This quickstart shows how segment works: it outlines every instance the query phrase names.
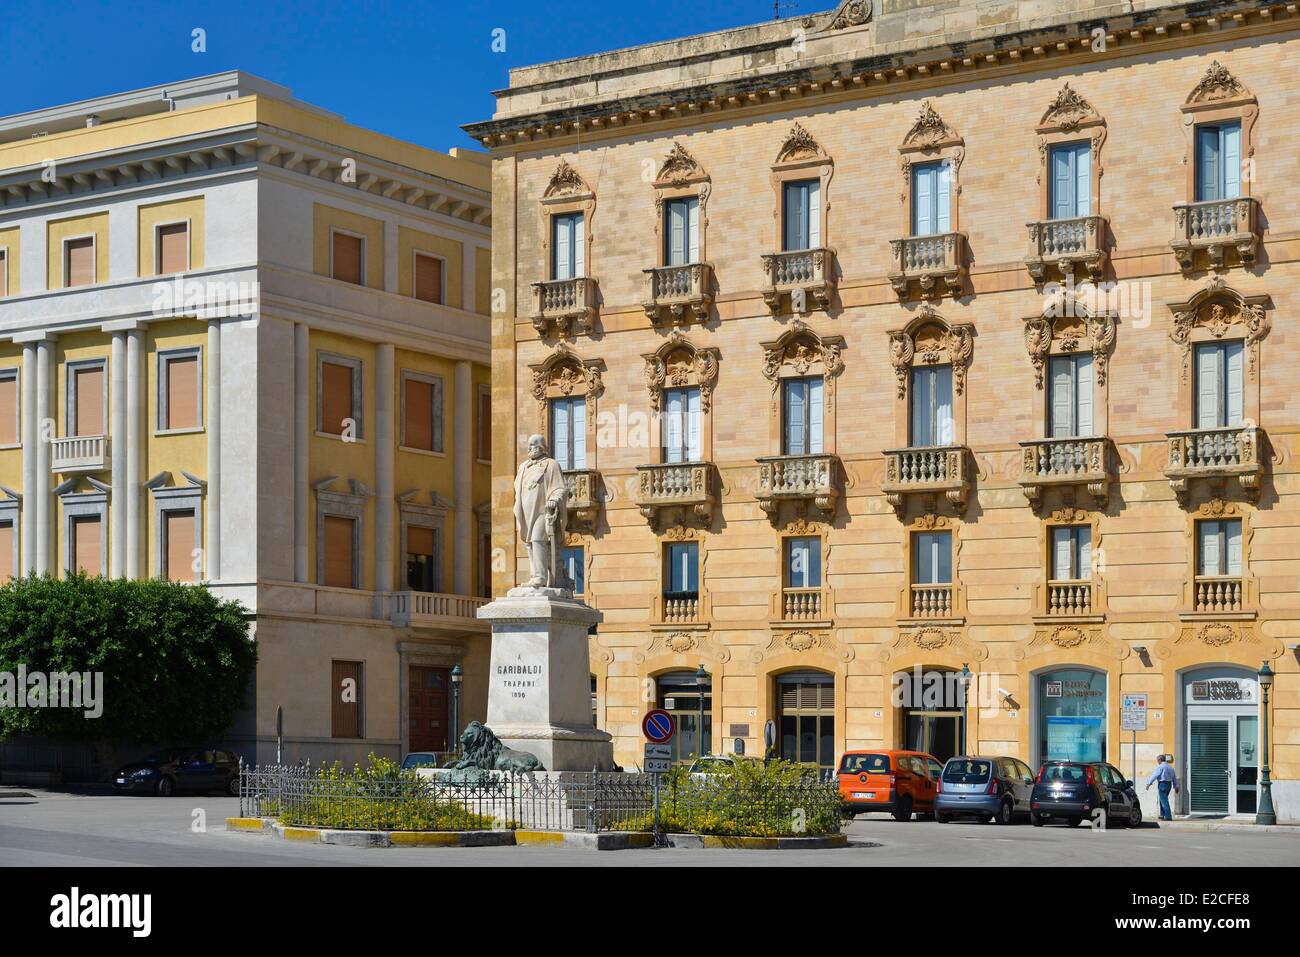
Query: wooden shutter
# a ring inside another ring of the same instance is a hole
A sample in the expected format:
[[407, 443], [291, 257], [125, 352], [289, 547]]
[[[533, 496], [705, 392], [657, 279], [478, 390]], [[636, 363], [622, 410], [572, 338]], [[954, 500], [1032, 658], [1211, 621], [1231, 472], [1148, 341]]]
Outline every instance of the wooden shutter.
[[65, 265], [66, 287], [73, 287], [92, 284], [96, 281], [95, 270], [95, 245], [93, 236], [65, 241]]
[[182, 582], [194, 582], [196, 577], [193, 568], [193, 551], [197, 546], [196, 539], [195, 514], [191, 509], [187, 511], [170, 511], [163, 513], [165, 524], [165, 575], [168, 580]]
[[14, 576], [15, 571], [13, 560], [14, 532], [14, 524], [10, 522], [0, 524], [0, 585], [9, 582]]
[[1197, 525], [1199, 543], [1199, 574], [1212, 576], [1222, 574], [1220, 543], [1221, 522], [1216, 521], [1202, 521]]
[[668, 202], [666, 211], [667, 225], [667, 235], [666, 264], [670, 266], [682, 265], [688, 262], [688, 240], [687, 236], [688, 224], [687, 200], [681, 199]]
[[1220, 135], [1218, 126], [1196, 126], [1196, 201], [1216, 200], [1223, 198], [1220, 194], [1221, 175], [1220, 168]]
[[433, 303], [443, 303], [443, 263], [441, 259], [430, 255], [416, 253], [415, 258], [414, 298]]
[[16, 372], [8, 371], [0, 374], [0, 446], [19, 444], [18, 406], [18, 377]]
[[75, 436], [96, 436], [104, 434], [104, 366], [77, 368], [74, 373], [75, 407], [76, 411]]
[[1074, 203], [1073, 216], [1085, 216], [1090, 215], [1091, 207], [1091, 148], [1089, 144], [1079, 144], [1074, 147]]
[[696, 263], [700, 261], [699, 237], [699, 198], [689, 198], [687, 202], [687, 263]]
[[1087, 526], [1079, 526], [1074, 529], [1074, 536], [1076, 548], [1075, 565], [1075, 572], [1078, 578], [1084, 580], [1091, 578], [1091, 528]]
[[187, 271], [190, 267], [189, 256], [189, 229], [187, 223], [174, 223], [159, 226], [156, 233], [157, 251], [157, 270], [159, 274], [168, 274]]
[[935, 191], [934, 202], [934, 215], [935, 233], [949, 233], [951, 226], [951, 185], [950, 165], [945, 162], [937, 165], [934, 170]]
[[356, 587], [353, 559], [353, 549], [355, 521], [350, 518], [326, 515], [324, 519], [324, 554], [325, 580], [323, 584], [329, 587], [351, 588]]
[[935, 397], [935, 413], [934, 440], [937, 445], [950, 445], [954, 441], [952, 367], [944, 365], [934, 369]]
[[1224, 359], [1225, 401], [1226, 420], [1222, 424], [1226, 426], [1241, 426], [1243, 418], [1243, 341], [1237, 340], [1223, 343]]
[[478, 395], [477, 448], [477, 458], [484, 461], [491, 460], [491, 438], [492, 434], [491, 411], [491, 396], [489, 391], [480, 391]]
[[553, 254], [552, 278], [557, 280], [568, 279], [573, 277], [572, 264], [572, 217], [561, 215], [553, 218], [552, 256]]
[[435, 538], [434, 529], [420, 526], [407, 526], [407, 550], [409, 554], [433, 558], [435, 554]]
[[573, 268], [572, 277], [585, 277], [585, 214], [579, 213], [572, 217]]
[[789, 379], [784, 382], [785, 404], [785, 444], [784, 455], [802, 455], [807, 453], [806, 415], [807, 385], [804, 380]]
[[684, 449], [684, 422], [686, 403], [685, 389], [672, 389], [667, 392], [664, 442], [665, 448], [665, 462], [676, 463], [683, 461]]
[[322, 363], [321, 384], [322, 407], [321, 422], [321, 432], [338, 435], [343, 433], [343, 420], [353, 417], [353, 367], [327, 361]]
[[92, 577], [102, 574], [101, 557], [101, 524], [98, 516], [73, 519], [73, 541], [74, 569]]
[[1050, 183], [1052, 192], [1051, 215], [1053, 219], [1063, 219], [1073, 217], [1074, 201], [1074, 187], [1075, 181], [1072, 168], [1072, 151], [1069, 147], [1059, 146], [1051, 150], [1051, 174]]
[[913, 233], [917, 236], [932, 235], [935, 231], [935, 223], [933, 218], [934, 200], [934, 166], [928, 165], [913, 166]]
[[1242, 571], [1242, 526], [1240, 520], [1229, 520], [1224, 522], [1225, 558], [1225, 575], [1240, 575]]
[[1241, 194], [1241, 129], [1239, 123], [1229, 123], [1220, 127], [1220, 146], [1221, 174], [1223, 186], [1220, 199], [1237, 199]]
[[1051, 375], [1050, 380], [1050, 434], [1054, 439], [1074, 436], [1074, 390], [1073, 361], [1071, 356], [1057, 356], [1050, 360]]
[[1195, 358], [1196, 386], [1196, 428], [1215, 428], [1221, 425], [1220, 414], [1222, 404], [1221, 379], [1221, 366], [1223, 362], [1223, 355], [1221, 346], [1217, 344], [1205, 344], [1196, 346]]
[[572, 468], [572, 458], [570, 436], [570, 419], [569, 415], [570, 401], [566, 399], [558, 398], [550, 400], [551, 418], [551, 450], [553, 456], [562, 468]]
[[408, 377], [405, 381], [406, 392], [404, 404], [405, 412], [405, 429], [404, 444], [409, 448], [434, 451], [433, 418], [433, 383]]
[[199, 427], [199, 362], [197, 354], [171, 358], [165, 361], [167, 405], [166, 429], [190, 429]]
[[808, 410], [808, 425], [807, 450], [809, 454], [820, 454], [823, 450], [824, 426], [824, 384], [821, 376], [808, 380], [807, 406]]
[[821, 243], [820, 225], [821, 213], [820, 180], [812, 180], [807, 183], [806, 247], [811, 249], [820, 247]]
[[586, 401], [582, 398], [572, 398], [568, 400], [570, 413], [570, 425], [571, 429], [570, 440], [572, 451], [572, 469], [586, 469]]
[[702, 430], [701, 397], [700, 388], [697, 386], [686, 389], [686, 412], [685, 433], [687, 462], [699, 462], [702, 458]]
[[1092, 436], [1094, 432], [1093, 409], [1094, 381], [1092, 355], [1082, 354], [1074, 357], [1075, 425], [1075, 436]]
[[1071, 528], [1062, 526], [1052, 528], [1052, 579], [1058, 581], [1065, 581], [1073, 578], [1073, 571], [1071, 561], [1073, 543]]
[[363, 283], [363, 273], [362, 264], [364, 243], [361, 238], [334, 231], [332, 235], [332, 278], [359, 285]]
[[933, 420], [933, 394], [935, 369], [922, 367], [911, 369], [911, 400], [910, 445], [914, 447], [923, 447], [933, 445], [934, 441], [931, 425]]
[[333, 661], [331, 671], [331, 735], [336, 738], [361, 738], [361, 709], [362, 703], [361, 662]]

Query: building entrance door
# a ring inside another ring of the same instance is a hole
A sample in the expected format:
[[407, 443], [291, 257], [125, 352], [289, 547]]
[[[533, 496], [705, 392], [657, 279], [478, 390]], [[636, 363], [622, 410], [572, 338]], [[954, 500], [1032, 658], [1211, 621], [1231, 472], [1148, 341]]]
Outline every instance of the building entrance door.
[[1256, 810], [1259, 757], [1259, 724], [1257, 686], [1254, 674], [1247, 670], [1222, 666], [1201, 669], [1185, 676], [1185, 745], [1186, 809], [1192, 814], [1221, 815], [1253, 814]]
[[409, 727], [409, 751], [449, 751], [449, 728], [448, 669], [442, 668], [411, 666], [409, 670], [409, 690], [408, 705]]
[[1192, 813], [1229, 813], [1229, 722], [1225, 719], [1197, 720], [1190, 720], [1190, 744], [1189, 805]]
[[949, 712], [925, 712], [909, 711], [905, 717], [905, 745], [910, 750], [926, 752], [942, 762], [960, 754], [962, 741], [961, 714]]

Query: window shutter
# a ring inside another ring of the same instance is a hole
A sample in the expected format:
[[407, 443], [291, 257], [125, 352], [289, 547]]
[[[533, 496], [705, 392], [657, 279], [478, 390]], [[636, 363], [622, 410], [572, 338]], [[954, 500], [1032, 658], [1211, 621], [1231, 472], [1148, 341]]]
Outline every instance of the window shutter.
[[189, 232], [187, 223], [174, 223], [158, 226], [156, 235], [157, 248], [157, 262], [159, 274], [171, 274], [185, 271], [190, 268], [189, 257]]
[[573, 468], [570, 435], [569, 408], [569, 401], [564, 399], [551, 399], [551, 441], [553, 456], [562, 468]]
[[785, 455], [802, 455], [807, 453], [805, 424], [806, 382], [802, 380], [793, 379], [785, 381], [785, 393], [786, 403], [785, 416], [786, 444]]
[[362, 263], [363, 241], [358, 237], [336, 232], [332, 236], [333, 260], [333, 278], [347, 282], [360, 285], [363, 280]]
[[952, 366], [942, 366], [934, 369], [935, 395], [935, 422], [933, 430], [936, 445], [950, 445], [954, 442], [953, 418]]
[[784, 185], [784, 250], [798, 250], [806, 248], [806, 239], [805, 222], [807, 197], [805, 184], [801, 182], [792, 182]]
[[786, 580], [791, 588], [805, 587], [805, 577], [807, 569], [806, 543], [804, 539], [789, 539], [787, 546], [787, 557]]
[[167, 414], [166, 429], [183, 429], [196, 428], [200, 425], [199, 416], [199, 361], [197, 355], [170, 358], [165, 362], [167, 398]]
[[687, 226], [688, 241], [687, 246], [687, 262], [696, 263], [700, 261], [699, 241], [699, 198], [689, 198], [687, 202], [688, 219]]
[[415, 258], [414, 297], [427, 302], [443, 303], [443, 265], [442, 260], [434, 256], [416, 253]]
[[328, 587], [349, 588], [356, 587], [353, 560], [354, 519], [343, 517], [326, 515], [324, 519], [324, 564], [325, 580], [323, 584]]
[[585, 457], [586, 443], [586, 401], [582, 398], [570, 398], [569, 402], [571, 427], [570, 442], [572, 450], [572, 469], [585, 469], [587, 465]]
[[1090, 214], [1091, 200], [1091, 147], [1089, 143], [1077, 144], [1074, 150], [1074, 193], [1073, 216], [1086, 216]]
[[671, 389], [666, 392], [665, 399], [664, 445], [665, 461], [671, 463], [678, 463], [682, 461], [684, 432], [685, 396], [682, 389]]
[[571, 217], [565, 216], [554, 216], [553, 221], [553, 266], [552, 270], [553, 278], [557, 280], [572, 278], [571, 263], [572, 238]]
[[687, 254], [686, 250], [687, 242], [686, 234], [687, 226], [686, 220], [687, 214], [685, 200], [673, 200], [668, 203], [666, 211], [667, 223], [667, 265], [672, 266], [685, 264]]
[[1240, 340], [1224, 343], [1226, 382], [1226, 417], [1225, 426], [1241, 426], [1243, 419], [1243, 360], [1244, 344]]
[[701, 395], [698, 386], [686, 390], [687, 402], [686, 442], [688, 455], [686, 461], [697, 462], [702, 461]]
[[822, 242], [820, 233], [821, 215], [820, 180], [809, 181], [807, 192], [806, 248], [812, 249], [820, 247]]
[[935, 190], [935, 213], [934, 220], [936, 233], [946, 233], [950, 231], [951, 227], [950, 165], [945, 161], [935, 167], [934, 176], [936, 185]]
[[405, 424], [403, 444], [407, 447], [427, 451], [435, 451], [433, 410], [434, 402], [432, 383], [420, 380], [408, 378], [405, 382]]
[[1225, 521], [1226, 565], [1225, 574], [1236, 576], [1241, 575], [1242, 555], [1242, 526], [1239, 520]]
[[7, 249], [0, 249], [0, 297], [4, 297], [9, 295], [8, 273], [8, 253]]
[[18, 378], [15, 372], [0, 373], [0, 445], [16, 445], [19, 441], [18, 406]]
[[1219, 426], [1221, 400], [1220, 381], [1220, 367], [1222, 360], [1222, 351], [1218, 344], [1197, 345], [1196, 352], [1196, 410], [1197, 428], [1215, 428]]
[[[361, 738], [361, 662], [332, 661], [331, 692], [331, 733], [333, 738]], [[356, 689], [355, 700], [345, 700], [345, 687]]]
[[1220, 139], [1219, 128], [1215, 126], [1197, 126], [1196, 131], [1196, 201], [1216, 200], [1223, 198], [1219, 193], [1219, 185], [1221, 181], [1220, 164]]
[[813, 588], [821, 587], [821, 573], [820, 562], [821, 554], [820, 539], [814, 538], [805, 539], [805, 546], [807, 555], [806, 564], [807, 571], [806, 578], [806, 587]]
[[934, 231], [934, 223], [931, 216], [933, 205], [933, 168], [927, 165], [918, 165], [913, 167], [913, 233], [918, 236], [931, 235]]
[[1052, 357], [1050, 362], [1051, 370], [1051, 401], [1050, 405], [1051, 419], [1050, 429], [1052, 438], [1071, 437], [1074, 433], [1073, 412], [1073, 375], [1072, 360], [1070, 356]]
[[687, 591], [693, 593], [698, 593], [698, 545], [694, 543], [686, 543], [684, 549], [685, 570]]
[[1076, 545], [1075, 568], [1077, 577], [1081, 579], [1090, 579], [1092, 567], [1091, 544], [1091, 528], [1087, 526], [1080, 526], [1075, 529], [1074, 539]]
[[1054, 147], [1051, 152], [1051, 170], [1052, 210], [1051, 214], [1054, 219], [1062, 219], [1072, 217], [1074, 206], [1073, 197], [1074, 179], [1072, 167], [1072, 151], [1065, 147]]
[[952, 583], [952, 566], [951, 537], [949, 532], [936, 533], [937, 569], [938, 576], [935, 580], [939, 583]]
[[[352, 417], [353, 368], [334, 362], [321, 362], [321, 400], [322, 404], [321, 421], [321, 432], [340, 436], [343, 432], [343, 421]], [[411, 425], [408, 420], [408, 432]]]
[[83, 572], [88, 576], [93, 577], [102, 574], [101, 561], [101, 523], [98, 517], [73, 519], [73, 539], [74, 569]]
[[95, 268], [95, 244], [92, 236], [79, 239], [70, 240], [65, 243], [65, 270], [68, 287], [73, 287], [92, 284], [96, 281]]
[[1058, 581], [1070, 580], [1073, 576], [1071, 560], [1073, 545], [1071, 528], [1063, 526], [1059, 526], [1052, 529], [1052, 579]]
[[1242, 170], [1241, 147], [1241, 130], [1239, 122], [1221, 126], [1221, 145], [1220, 150], [1223, 188], [1220, 199], [1233, 199], [1241, 196], [1241, 176]]
[[0, 585], [7, 583], [14, 577], [15, 572], [13, 558], [14, 534], [14, 522], [0, 524]]
[[1075, 426], [1075, 435], [1087, 437], [1094, 434], [1093, 410], [1094, 406], [1094, 381], [1092, 356], [1088, 354], [1074, 356], [1076, 405]]
[[809, 454], [821, 454], [824, 449], [823, 441], [824, 425], [824, 380], [819, 377], [808, 380], [808, 423], [807, 450]]
[[407, 551], [410, 555], [427, 557], [431, 559], [434, 555], [434, 529], [426, 527], [414, 526], [407, 526]]
[[82, 436], [104, 435], [104, 366], [76, 369], [75, 376], [76, 418], [76, 435]]
[[571, 276], [576, 278], [585, 276], [585, 214], [579, 213], [572, 216], [572, 259], [573, 265]]
[[166, 562], [165, 573], [168, 580], [182, 582], [195, 582], [195, 574], [193, 570], [193, 552], [196, 547], [195, 515], [193, 511], [175, 512], [177, 511], [164, 512], [165, 522], [165, 548]]
[[934, 584], [937, 570], [937, 563], [938, 551], [935, 533], [918, 533], [915, 540], [916, 554], [916, 584]]
[[1221, 575], [1221, 566], [1219, 542], [1221, 523], [1217, 521], [1203, 521], [1198, 524], [1200, 559], [1199, 575]]

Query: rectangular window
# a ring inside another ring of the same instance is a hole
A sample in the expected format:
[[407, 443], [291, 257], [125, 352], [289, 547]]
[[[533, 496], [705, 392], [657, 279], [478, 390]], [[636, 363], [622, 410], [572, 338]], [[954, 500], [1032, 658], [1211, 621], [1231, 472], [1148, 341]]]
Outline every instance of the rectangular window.
[[491, 412], [491, 392], [489, 386], [483, 385], [478, 389], [477, 402], [476, 456], [478, 460], [486, 462], [491, 460], [492, 421]]
[[0, 447], [19, 445], [20, 439], [19, 408], [19, 374], [17, 368], [0, 370]]
[[1241, 127], [1239, 121], [1225, 123], [1200, 125], [1196, 127], [1196, 201], [1229, 200], [1241, 196]]
[[357, 587], [355, 571], [355, 533], [356, 523], [354, 519], [339, 516], [327, 515], [323, 519], [324, 537], [324, 585], [328, 587], [349, 588]]
[[74, 571], [81, 572], [90, 577], [102, 575], [101, 547], [102, 539], [101, 521], [98, 516], [72, 518], [72, 554]]
[[945, 233], [951, 231], [950, 165], [945, 161], [912, 165], [912, 227], [914, 236], [924, 236]]
[[786, 379], [782, 381], [783, 404], [782, 455], [803, 455], [818, 454], [823, 451], [824, 388], [821, 376], [802, 379]]
[[581, 213], [556, 214], [552, 219], [552, 278], [556, 280], [572, 279], [585, 276], [585, 215]]
[[1052, 147], [1050, 153], [1049, 207], [1051, 219], [1066, 219], [1091, 215], [1091, 145], [1087, 142], [1057, 145]]
[[819, 588], [821, 584], [821, 539], [816, 537], [786, 538], [786, 586], [790, 588]]
[[335, 738], [362, 738], [362, 662], [335, 660], [331, 662], [331, 735]]
[[1238, 340], [1223, 342], [1197, 344], [1195, 351], [1195, 419], [1197, 428], [1221, 428], [1241, 426], [1243, 419], [1243, 343]]
[[429, 592], [440, 592], [440, 569], [438, 560], [440, 536], [436, 528], [413, 526], [407, 526], [406, 570], [407, 585], [412, 591]]
[[414, 298], [433, 303], [443, 304], [444, 274], [444, 263], [442, 259], [434, 256], [416, 252], [414, 258]]
[[364, 238], [337, 231], [331, 231], [331, 278], [358, 285], [364, 285]]
[[11, 521], [0, 523], [0, 586], [12, 580], [15, 574], [14, 559], [15, 529], [15, 523]]
[[952, 375], [951, 365], [914, 367], [911, 371], [910, 447], [949, 446], [954, 442]]
[[1053, 581], [1079, 581], [1091, 579], [1091, 528], [1087, 526], [1058, 526], [1051, 529], [1052, 550], [1051, 561], [1051, 576]]
[[9, 294], [8, 283], [8, 250], [4, 248], [0, 248], [0, 297], [4, 297]]
[[952, 578], [951, 533], [946, 532], [925, 532], [913, 533], [913, 585], [951, 584]]
[[667, 544], [665, 548], [665, 597], [674, 598], [697, 598], [699, 589], [698, 578], [698, 542], [679, 542]]
[[815, 179], [788, 182], [783, 185], [783, 196], [784, 250], [793, 251], [820, 248], [822, 239], [820, 234], [821, 214], [820, 180]]
[[702, 455], [701, 432], [701, 398], [699, 386], [665, 389], [664, 394], [664, 412], [662, 432], [663, 463], [687, 463], [700, 462]]
[[564, 470], [586, 469], [585, 449], [586, 445], [586, 400], [581, 397], [559, 397], [550, 399], [550, 418], [552, 455]]
[[196, 536], [196, 517], [193, 510], [163, 512], [163, 554], [165, 558], [164, 577], [171, 581], [192, 582], [196, 580], [194, 565], [194, 551], [197, 547]]
[[199, 354], [195, 352], [160, 356], [160, 373], [163, 380], [162, 389], [165, 405], [159, 408], [159, 429], [164, 431], [195, 429], [201, 427], [200, 365]]
[[68, 288], [92, 284], [96, 283], [95, 242], [94, 236], [65, 240], [64, 247], [64, 285]]
[[1051, 438], [1067, 438], [1093, 435], [1093, 402], [1094, 388], [1092, 356], [1087, 353], [1052, 357], [1050, 361], [1049, 434]]
[[353, 432], [355, 437], [360, 437], [360, 422], [353, 402], [358, 391], [356, 378], [360, 373], [360, 365], [322, 359], [320, 363], [320, 415], [319, 432], [332, 435], [343, 435], [350, 421], [355, 425]]
[[665, 266], [679, 266], [699, 262], [699, 199], [694, 197], [669, 200], [665, 205]]
[[1198, 544], [1197, 576], [1240, 576], [1242, 572], [1242, 528], [1240, 520], [1214, 520], [1197, 522]]
[[443, 409], [443, 390], [442, 379], [404, 374], [402, 378], [403, 388], [403, 426], [402, 447], [435, 452], [444, 452]]
[[189, 223], [172, 223], [157, 226], [155, 237], [155, 266], [157, 274], [162, 275], [184, 272], [190, 268]]
[[97, 436], [106, 434], [105, 399], [105, 367], [103, 363], [69, 367], [68, 386], [71, 393], [69, 397], [69, 435], [82, 436]]
[[572, 584], [574, 593], [582, 595], [585, 591], [585, 556], [583, 547], [566, 547], [561, 549], [560, 558], [561, 563], [569, 580]]

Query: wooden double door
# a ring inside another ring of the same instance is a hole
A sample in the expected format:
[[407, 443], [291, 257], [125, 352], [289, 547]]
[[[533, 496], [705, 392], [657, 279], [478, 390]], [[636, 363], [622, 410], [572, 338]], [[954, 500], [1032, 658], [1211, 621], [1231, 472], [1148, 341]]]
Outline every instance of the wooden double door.
[[444, 668], [411, 666], [409, 670], [409, 694], [408, 699], [409, 733], [408, 752], [452, 750], [451, 733], [449, 714], [449, 670]]

